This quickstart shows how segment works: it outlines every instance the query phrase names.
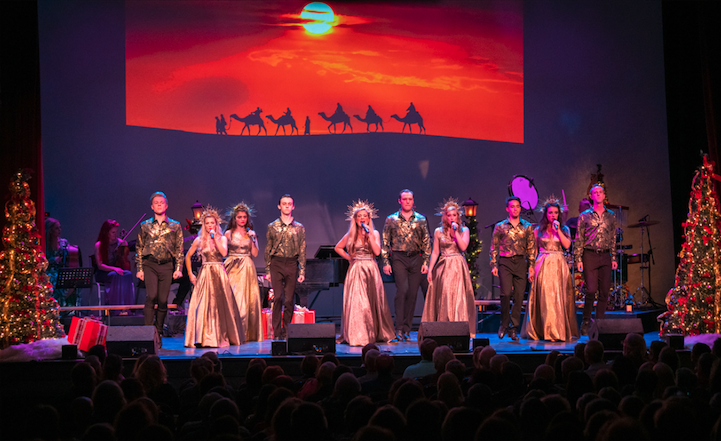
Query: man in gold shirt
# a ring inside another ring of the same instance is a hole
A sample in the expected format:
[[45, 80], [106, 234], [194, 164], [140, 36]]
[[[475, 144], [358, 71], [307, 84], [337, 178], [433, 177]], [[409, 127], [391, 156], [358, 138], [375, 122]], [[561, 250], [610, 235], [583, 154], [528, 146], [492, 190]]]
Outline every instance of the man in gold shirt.
[[[161, 337], [167, 312], [167, 303], [172, 280], [182, 277], [183, 249], [183, 236], [181, 224], [165, 215], [169, 204], [163, 191], [151, 194], [151, 206], [154, 216], [141, 223], [136, 248], [137, 279], [145, 281], [146, 289], [146, 298], [144, 310], [145, 325], [155, 325]], [[155, 302], [158, 306], [156, 312]]]
[[414, 211], [414, 196], [411, 190], [405, 189], [400, 192], [399, 198], [400, 210], [387, 217], [384, 228], [382, 248], [383, 270], [386, 275], [393, 274], [397, 290], [394, 302], [396, 337], [392, 342], [405, 341], [410, 340], [410, 334], [414, 314], [418, 291], [423, 275], [427, 273], [430, 256], [430, 238], [425, 216]]
[[294, 198], [286, 193], [279, 200], [280, 217], [268, 225], [266, 238], [265, 257], [266, 274], [270, 279], [274, 294], [272, 319], [273, 333], [273, 338], [282, 340], [287, 337], [287, 328], [291, 321], [294, 309], [294, 296], [296, 281], [301, 284], [304, 280], [306, 263], [306, 250], [305, 229], [302, 224], [294, 220], [292, 213], [294, 209]]
[[[532, 280], [534, 276], [534, 266], [537, 253], [533, 228], [530, 222], [520, 218], [521, 208], [520, 198], [513, 196], [506, 199], [507, 219], [495, 225], [493, 233], [490, 255], [492, 274], [500, 279], [501, 295], [501, 322], [498, 333], [499, 339], [504, 337], [507, 332], [513, 341], [519, 341], [518, 330], [520, 323], [521, 311], [527, 280]], [[511, 296], [513, 296], [514, 303], [509, 324], [509, 313]]]

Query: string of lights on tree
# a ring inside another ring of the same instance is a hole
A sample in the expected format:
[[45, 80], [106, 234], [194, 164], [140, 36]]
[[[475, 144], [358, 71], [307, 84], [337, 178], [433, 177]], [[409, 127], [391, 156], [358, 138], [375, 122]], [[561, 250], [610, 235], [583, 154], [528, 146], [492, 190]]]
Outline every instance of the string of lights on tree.
[[679, 254], [680, 262], [676, 271], [674, 286], [666, 296], [668, 310], [662, 314], [661, 335], [675, 334], [694, 335], [706, 333], [719, 333], [721, 329], [720, 313], [721, 305], [721, 275], [719, 265], [721, 257], [721, 218], [718, 199], [713, 180], [721, 180], [719, 176], [714, 174], [714, 163], [704, 157], [703, 164], [697, 171], [692, 183], [687, 220], [683, 224], [685, 241]]
[[470, 198], [463, 203], [466, 224], [469, 229], [469, 244], [465, 251], [465, 257], [469, 270], [474, 293], [477, 294], [480, 284], [480, 274], [477, 266], [477, 262], [483, 247], [483, 242], [479, 238], [476, 216], [477, 203]]
[[40, 238], [35, 225], [35, 204], [30, 198], [30, 190], [28, 185], [29, 173], [20, 170], [9, 185], [10, 199], [5, 205], [5, 215], [7, 222], [2, 233], [4, 249], [0, 254], [0, 286], [2, 290], [0, 294], [0, 347], [4, 348], [14, 344], [28, 343], [41, 339], [62, 337], [65, 335], [59, 319], [59, 311], [57, 302], [52, 296], [52, 286], [46, 273], [48, 262], [40, 246]]

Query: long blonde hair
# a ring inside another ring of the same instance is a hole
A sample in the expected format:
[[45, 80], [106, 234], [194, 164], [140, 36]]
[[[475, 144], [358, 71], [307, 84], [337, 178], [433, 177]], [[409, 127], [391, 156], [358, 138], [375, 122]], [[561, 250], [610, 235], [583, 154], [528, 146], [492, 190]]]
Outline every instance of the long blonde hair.
[[200, 218], [202, 227], [198, 233], [199, 243], [197, 251], [198, 255], [204, 251], [213, 251], [216, 247], [214, 241], [210, 241], [210, 235], [206, 233], [205, 225], [204, 224], [206, 219], [210, 217], [214, 218], [216, 221], [216, 230], [215, 234], [223, 234], [220, 228], [220, 226], [223, 221], [222, 217], [218, 214], [217, 210], [209, 206], [208, 206], [202, 214]]
[[[368, 215], [368, 221], [366, 225], [371, 233], [373, 233], [374, 229], [373, 223], [371, 215], [366, 209], [362, 208], [355, 211], [351, 220], [348, 232], [348, 237], [346, 245], [347, 252], [352, 255], [355, 248], [356, 243], [358, 239], [359, 229], [357, 225], [357, 214], [361, 211], [365, 211]], [[364, 245], [368, 243], [368, 237], [365, 237], [363, 243]]]

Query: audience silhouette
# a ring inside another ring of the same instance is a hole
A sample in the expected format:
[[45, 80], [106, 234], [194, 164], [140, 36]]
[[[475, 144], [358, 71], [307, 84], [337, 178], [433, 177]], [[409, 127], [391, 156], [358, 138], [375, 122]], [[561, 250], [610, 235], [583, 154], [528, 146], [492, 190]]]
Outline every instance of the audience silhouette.
[[362, 366], [345, 366], [334, 354], [306, 356], [287, 372], [270, 359], [253, 359], [247, 365], [240, 385], [233, 385], [225, 378], [222, 361], [214, 351], [192, 360], [186, 380], [169, 382], [164, 361], [153, 354], [139, 357], [130, 371], [123, 371], [123, 360], [113, 354], [106, 356], [101, 347], [93, 348], [85, 360], [76, 364], [70, 373], [71, 388], [56, 398], [53, 406], [46, 404], [50, 398], [29, 408], [26, 416], [42, 423], [30, 427], [23, 435], [35, 439], [151, 439], [174, 440], [218, 439], [277, 440], [391, 440], [580, 439], [593, 440], [630, 439], [714, 439], [721, 434], [721, 372], [717, 345], [695, 344], [689, 358], [681, 358], [671, 346], [650, 344], [651, 352], [634, 335], [625, 339], [623, 354], [607, 353], [598, 340], [579, 345], [573, 354], [553, 353], [526, 375], [520, 366], [488, 346], [474, 350], [472, 366], [467, 366], [446, 346], [435, 347], [427, 338], [421, 347], [423, 363], [407, 369], [396, 369], [396, 359], [371, 344], [363, 348]]

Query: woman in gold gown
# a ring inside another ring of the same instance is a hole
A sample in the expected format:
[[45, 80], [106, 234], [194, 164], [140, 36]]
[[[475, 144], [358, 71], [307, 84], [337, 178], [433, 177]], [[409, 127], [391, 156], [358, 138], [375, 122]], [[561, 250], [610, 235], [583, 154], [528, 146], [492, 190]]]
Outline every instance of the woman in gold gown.
[[343, 305], [341, 320], [341, 342], [354, 346], [364, 346], [369, 343], [389, 341], [395, 337], [394, 328], [379, 269], [375, 257], [381, 253], [380, 233], [374, 229], [372, 219], [376, 211], [372, 204], [363, 201], [359, 201], [349, 207], [348, 218], [350, 222], [349, 230], [337, 244], [334, 249], [342, 257], [351, 262], [344, 282]]
[[[243, 344], [246, 331], [241, 327], [240, 317], [226, 271], [223, 265], [223, 258], [228, 252], [227, 239], [219, 231], [220, 217], [216, 210], [207, 207], [201, 216], [202, 227], [197, 237], [193, 242], [186, 256], [186, 265], [191, 281], [195, 286], [187, 313], [185, 340], [185, 347], [217, 347]], [[197, 251], [201, 254], [202, 264], [197, 277], [191, 271], [191, 256]]]
[[468, 246], [470, 238], [469, 229], [461, 224], [460, 217], [461, 208], [454, 198], [443, 202], [439, 209], [442, 219], [441, 224], [434, 232], [434, 243], [427, 276], [429, 284], [421, 322], [440, 321], [467, 321], [471, 337], [475, 336], [477, 319], [475, 309], [475, 298], [469, 270], [463, 253]]
[[230, 220], [226, 229], [225, 234], [228, 244], [228, 255], [225, 262], [225, 266], [240, 315], [241, 328], [245, 330], [245, 340], [255, 342], [263, 340], [260, 291], [255, 266], [253, 259], [258, 255], [258, 248], [257, 237], [251, 220], [252, 210], [247, 204], [241, 202], [230, 210]]
[[535, 276], [529, 294], [525, 318], [521, 332], [521, 337], [533, 340], [568, 341], [579, 336], [574, 298], [574, 290], [570, 272], [564, 252], [570, 245], [570, 229], [562, 224], [560, 203], [554, 201], [544, 204], [543, 217], [535, 231], [538, 252], [535, 267]]

